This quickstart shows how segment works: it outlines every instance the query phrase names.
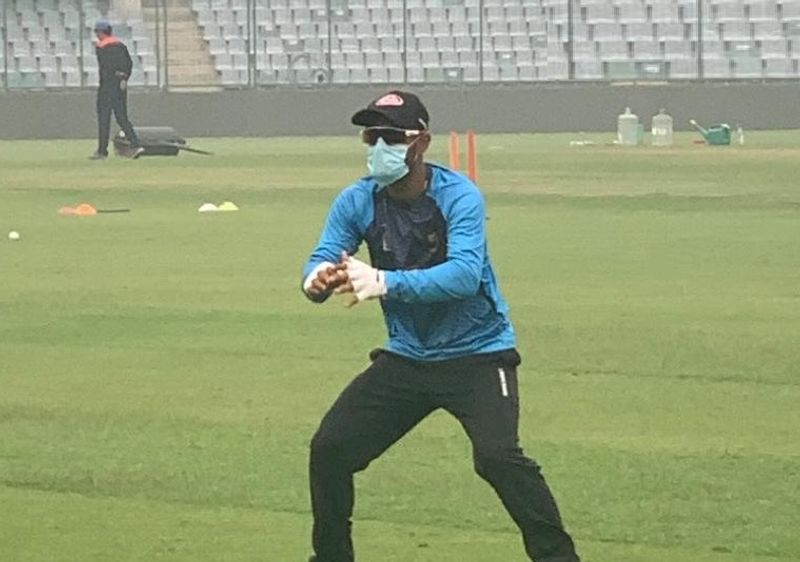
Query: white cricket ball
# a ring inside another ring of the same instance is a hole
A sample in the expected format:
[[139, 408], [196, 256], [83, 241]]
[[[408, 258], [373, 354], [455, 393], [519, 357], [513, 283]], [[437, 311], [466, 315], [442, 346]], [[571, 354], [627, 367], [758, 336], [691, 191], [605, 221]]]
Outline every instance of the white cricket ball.
[[12, 241], [16, 241], [20, 240], [20, 233], [16, 231], [10, 231], [8, 234], [8, 239]]

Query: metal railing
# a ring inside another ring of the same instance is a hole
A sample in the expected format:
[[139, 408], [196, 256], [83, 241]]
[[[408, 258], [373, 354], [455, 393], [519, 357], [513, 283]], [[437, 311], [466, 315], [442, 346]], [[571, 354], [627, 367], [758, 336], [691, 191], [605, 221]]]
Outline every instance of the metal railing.
[[588, 81], [736, 80], [797, 79], [800, 75], [800, 0], [788, 0], [776, 5], [765, 2], [762, 14], [757, 0], [750, 0], [739, 21], [710, 0], [632, 0], [620, 3], [573, 0], [255, 0], [115, 0], [109, 11], [90, 0], [2, 0], [2, 85], [3, 90], [88, 88], [97, 84], [92, 28], [96, 17], [107, 15], [134, 58], [133, 87], [164, 89], [199, 87], [230, 88], [364, 84], [435, 83], [458, 84]]

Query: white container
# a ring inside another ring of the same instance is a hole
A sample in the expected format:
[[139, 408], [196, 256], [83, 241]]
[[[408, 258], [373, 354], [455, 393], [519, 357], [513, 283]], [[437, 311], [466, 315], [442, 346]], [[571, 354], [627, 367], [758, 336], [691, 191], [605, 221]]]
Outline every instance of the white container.
[[635, 146], [639, 144], [640, 133], [638, 116], [632, 113], [629, 107], [626, 107], [625, 112], [618, 117], [618, 144], [625, 146]]
[[673, 145], [673, 120], [671, 116], [667, 114], [664, 109], [661, 109], [657, 115], [653, 116], [651, 131], [652, 137], [651, 141], [653, 146], [665, 147]]

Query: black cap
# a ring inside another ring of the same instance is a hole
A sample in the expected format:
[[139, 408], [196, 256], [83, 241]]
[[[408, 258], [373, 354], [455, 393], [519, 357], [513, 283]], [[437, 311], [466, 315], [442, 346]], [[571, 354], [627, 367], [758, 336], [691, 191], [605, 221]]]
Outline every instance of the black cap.
[[392, 126], [409, 130], [428, 129], [429, 125], [429, 116], [426, 108], [415, 94], [395, 90], [385, 94], [370, 103], [367, 107], [355, 113], [351, 120], [352, 124], [366, 127], [381, 126]]

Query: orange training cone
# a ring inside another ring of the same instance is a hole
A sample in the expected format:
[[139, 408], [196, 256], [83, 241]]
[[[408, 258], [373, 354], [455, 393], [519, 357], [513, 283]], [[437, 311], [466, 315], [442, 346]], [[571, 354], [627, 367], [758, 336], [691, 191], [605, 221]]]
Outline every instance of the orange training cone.
[[79, 205], [75, 209], [75, 214], [79, 216], [92, 216], [97, 214], [97, 209], [88, 203], [84, 203]]

